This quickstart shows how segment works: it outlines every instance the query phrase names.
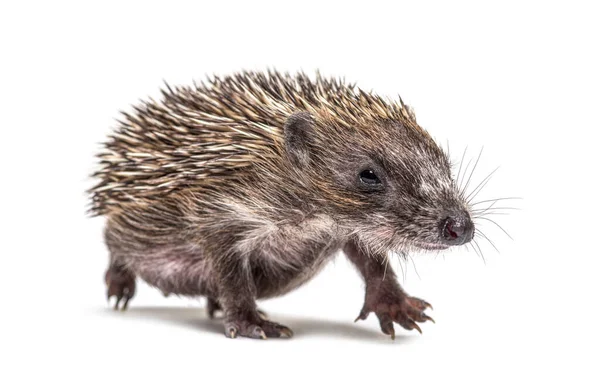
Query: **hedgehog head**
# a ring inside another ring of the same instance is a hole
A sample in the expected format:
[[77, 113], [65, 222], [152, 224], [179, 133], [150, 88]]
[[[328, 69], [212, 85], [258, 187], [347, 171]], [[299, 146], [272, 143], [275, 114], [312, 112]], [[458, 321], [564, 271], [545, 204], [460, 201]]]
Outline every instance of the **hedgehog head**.
[[439, 250], [471, 241], [475, 232], [468, 205], [453, 179], [449, 158], [427, 133], [415, 123], [414, 117], [354, 117], [347, 119], [337, 116], [303, 112], [291, 115], [283, 127], [286, 155], [296, 171], [315, 189], [320, 204], [338, 218], [339, 224], [371, 251], [383, 253], [391, 250], [404, 253], [413, 249]]

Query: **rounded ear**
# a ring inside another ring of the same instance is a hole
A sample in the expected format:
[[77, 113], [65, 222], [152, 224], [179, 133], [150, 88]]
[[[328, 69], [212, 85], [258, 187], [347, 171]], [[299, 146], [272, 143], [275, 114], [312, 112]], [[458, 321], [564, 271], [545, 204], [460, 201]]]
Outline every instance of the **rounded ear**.
[[313, 135], [314, 121], [312, 115], [307, 112], [300, 112], [291, 115], [286, 121], [283, 128], [284, 141], [286, 151], [290, 160], [294, 163], [301, 166], [307, 165], [310, 159], [309, 150], [309, 146]]

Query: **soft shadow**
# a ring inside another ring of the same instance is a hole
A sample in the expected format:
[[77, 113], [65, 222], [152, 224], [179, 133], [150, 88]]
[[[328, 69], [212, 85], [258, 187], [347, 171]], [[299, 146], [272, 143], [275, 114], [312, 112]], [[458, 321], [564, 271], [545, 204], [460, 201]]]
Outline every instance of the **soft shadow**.
[[[315, 336], [323, 336], [372, 342], [382, 344], [391, 342], [390, 338], [382, 333], [378, 328], [370, 328], [372, 325], [361, 325], [352, 321], [346, 322], [306, 317], [282, 315], [269, 313], [269, 318], [288, 326], [294, 331], [294, 339]], [[163, 321], [190, 329], [199, 330], [214, 333], [223, 333], [222, 318], [209, 319], [204, 308], [184, 307], [130, 307], [127, 311], [127, 318], [136, 317]], [[395, 343], [402, 344], [411, 340], [413, 336], [397, 334]], [[115, 316], [124, 315], [119, 311], [115, 311], [110, 308], [105, 308], [101, 310], [104, 314], [111, 314]], [[396, 326], [397, 333], [401, 333], [400, 326]]]

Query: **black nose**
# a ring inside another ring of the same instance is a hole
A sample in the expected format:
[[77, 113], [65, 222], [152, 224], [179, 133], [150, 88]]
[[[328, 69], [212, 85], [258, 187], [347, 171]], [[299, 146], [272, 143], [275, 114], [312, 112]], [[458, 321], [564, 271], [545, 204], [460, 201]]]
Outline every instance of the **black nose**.
[[450, 245], [460, 245], [468, 242], [472, 240], [474, 231], [474, 226], [469, 216], [467, 215], [448, 216], [441, 224], [441, 235], [445, 242]]

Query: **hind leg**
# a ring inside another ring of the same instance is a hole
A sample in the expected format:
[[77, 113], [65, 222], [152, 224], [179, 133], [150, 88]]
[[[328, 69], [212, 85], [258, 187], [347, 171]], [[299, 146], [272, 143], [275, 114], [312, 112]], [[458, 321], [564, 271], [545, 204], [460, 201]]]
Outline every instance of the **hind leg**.
[[117, 311], [121, 302], [122, 301], [121, 310], [125, 311], [130, 300], [135, 295], [135, 275], [126, 269], [123, 265], [112, 263], [106, 272], [105, 276], [105, 280], [107, 287], [107, 298], [109, 301], [112, 296], [116, 297], [116, 301], [114, 307]]
[[124, 261], [123, 256], [124, 249], [120, 242], [120, 238], [114, 235], [115, 230], [109, 221], [105, 230], [105, 240], [107, 247], [110, 252], [110, 259], [109, 266], [105, 274], [105, 281], [107, 289], [107, 300], [114, 296], [116, 299], [114, 309], [118, 310], [120, 305], [121, 310], [125, 310], [130, 300], [135, 294], [135, 275]]

